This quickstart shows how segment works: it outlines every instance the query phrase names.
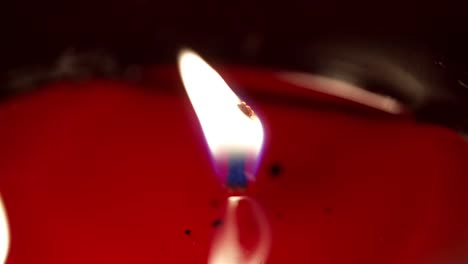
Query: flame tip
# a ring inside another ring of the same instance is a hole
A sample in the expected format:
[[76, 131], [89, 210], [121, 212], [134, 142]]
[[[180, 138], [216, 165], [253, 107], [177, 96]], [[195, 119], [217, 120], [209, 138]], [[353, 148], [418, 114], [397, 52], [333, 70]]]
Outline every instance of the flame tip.
[[178, 53], [177, 58], [178, 56], [178, 59], [179, 63], [182, 59], [188, 55], [196, 56], [199, 57], [199, 56], [196, 52], [189, 48], [185, 47], [183, 48], [181, 48]]

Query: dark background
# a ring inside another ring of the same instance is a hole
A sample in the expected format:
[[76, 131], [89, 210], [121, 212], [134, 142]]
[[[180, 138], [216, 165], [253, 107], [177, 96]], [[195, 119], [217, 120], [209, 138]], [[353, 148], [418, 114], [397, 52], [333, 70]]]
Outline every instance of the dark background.
[[[0, 63], [3, 86], [2, 97], [15, 93], [9, 86], [12, 70], [32, 68], [51, 67], [56, 58], [66, 50], [84, 52], [98, 50], [110, 55], [123, 67], [130, 65], [147, 65], [163, 63], [174, 63], [177, 50], [185, 45], [191, 47], [209, 59], [216, 62], [325, 73], [322, 69], [327, 68], [337, 60], [360, 66], [361, 70], [350, 72], [360, 80], [359, 84], [365, 88], [397, 97], [412, 107], [419, 118], [446, 125], [461, 130], [468, 130], [468, 89], [462, 84], [468, 84], [468, 19], [466, 6], [463, 2], [443, 1], [436, 2], [382, 1], [266, 1], [262, 2], [236, 1], [194, 1], [190, 2], [145, 0], [57, 1], [48, 0], [40, 1], [23, 0], [4, 3], [2, 9]], [[400, 66], [423, 82], [428, 95], [420, 96], [406, 83], [397, 81], [392, 72], [375, 72], [374, 64], [389, 62]]]

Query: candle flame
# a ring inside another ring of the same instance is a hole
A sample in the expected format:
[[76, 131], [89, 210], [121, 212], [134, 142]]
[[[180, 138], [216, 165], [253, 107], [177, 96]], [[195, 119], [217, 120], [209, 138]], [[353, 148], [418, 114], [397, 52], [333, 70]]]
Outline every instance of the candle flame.
[[6, 214], [6, 211], [4, 207], [2, 199], [0, 195], [0, 262], [1, 264], [5, 263], [7, 258], [10, 244], [10, 235], [8, 222]]
[[[243, 196], [230, 196], [227, 201], [227, 207], [225, 217], [225, 222], [216, 237], [215, 237], [208, 263], [211, 264], [252, 264], [265, 263], [271, 246], [271, 234], [268, 222], [262, 208], [256, 201], [251, 198]], [[236, 212], [238, 205], [243, 199], [252, 205], [252, 212], [258, 223], [259, 229], [259, 243], [256, 249], [248, 253], [239, 242], [239, 236]]]
[[[229, 87], [219, 74], [198, 55], [190, 50], [184, 50], [178, 55], [179, 69], [185, 88], [202, 128], [212, 155], [217, 161], [226, 161], [228, 173], [227, 180], [228, 187], [242, 189], [246, 187], [245, 177], [252, 178], [263, 143], [264, 135], [261, 121], [250, 106], [239, 98]], [[271, 240], [270, 228], [262, 208], [254, 199], [242, 196], [230, 196], [227, 200], [227, 209], [224, 223], [215, 237], [209, 260], [209, 264], [256, 264], [265, 261], [270, 248]], [[252, 214], [259, 227], [259, 244], [253, 252], [247, 252], [239, 242], [239, 233], [236, 214], [239, 203], [243, 199], [252, 205]], [[254, 162], [253, 169], [248, 167]]]
[[229, 87], [219, 74], [199, 56], [195, 53], [189, 50], [183, 50], [179, 55], [179, 69], [183, 83], [202, 128], [207, 142], [211, 152], [214, 157], [227, 153], [231, 154], [248, 155], [257, 158], [261, 150], [263, 143], [263, 128], [260, 120], [250, 106], [238, 98], [238, 97]]

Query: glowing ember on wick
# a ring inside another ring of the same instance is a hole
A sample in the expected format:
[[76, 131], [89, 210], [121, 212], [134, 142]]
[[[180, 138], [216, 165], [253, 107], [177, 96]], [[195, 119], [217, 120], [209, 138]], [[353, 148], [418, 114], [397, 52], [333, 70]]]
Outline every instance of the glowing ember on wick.
[[246, 189], [249, 179], [253, 181], [263, 143], [263, 130], [260, 120], [250, 106], [245, 102], [239, 99], [218, 73], [193, 51], [183, 50], [179, 55], [179, 68], [185, 88], [204, 132], [205, 137], [221, 177], [225, 184], [232, 190]]
[[242, 102], [238, 104], [239, 109], [247, 116], [252, 119], [252, 117], [253, 119], [255, 114], [254, 112], [251, 108], [251, 107], [246, 104], [245, 102]]

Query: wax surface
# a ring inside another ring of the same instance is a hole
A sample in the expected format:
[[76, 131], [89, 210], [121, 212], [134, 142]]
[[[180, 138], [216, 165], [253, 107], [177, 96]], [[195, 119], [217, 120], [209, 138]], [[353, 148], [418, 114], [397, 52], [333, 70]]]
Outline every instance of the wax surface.
[[[225, 191], [215, 175], [201, 129], [187, 98], [182, 94], [170, 94], [114, 82], [95, 81], [76, 84], [63, 83], [48, 86], [37, 92], [5, 102], [0, 107], [0, 191], [3, 196], [11, 227], [12, 242], [8, 264], [41, 263], [54, 264], [115, 263], [206, 263], [213, 235], [223, 222]], [[453, 132], [437, 127], [419, 124], [407, 119], [369, 117], [351, 113], [290, 105], [278, 105], [273, 102], [257, 100], [253, 104], [265, 127], [265, 150], [252, 195], [263, 207], [270, 220], [273, 239], [268, 263], [399, 263], [463, 263], [468, 257], [468, 191], [468, 153], [466, 143]], [[257, 242], [253, 238], [242, 243], [253, 248]]]

